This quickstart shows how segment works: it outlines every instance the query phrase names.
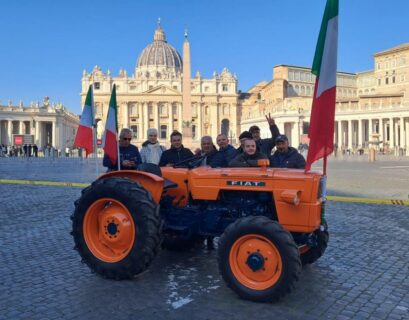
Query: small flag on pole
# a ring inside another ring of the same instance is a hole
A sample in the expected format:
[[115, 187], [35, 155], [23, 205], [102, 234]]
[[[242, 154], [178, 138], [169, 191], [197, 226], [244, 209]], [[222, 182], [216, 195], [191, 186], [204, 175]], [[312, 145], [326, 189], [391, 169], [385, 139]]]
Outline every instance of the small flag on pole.
[[93, 135], [94, 117], [93, 110], [93, 98], [92, 85], [90, 85], [86, 98], [85, 103], [81, 117], [80, 122], [74, 142], [74, 146], [86, 149], [86, 155], [92, 154], [94, 150]]
[[327, 0], [313, 63], [312, 73], [316, 75], [315, 87], [312, 105], [309, 133], [310, 143], [305, 170], [306, 171], [310, 170], [313, 162], [324, 157], [324, 174], [326, 174], [326, 158], [333, 150], [335, 112], [336, 94], [337, 49], [338, 41], [338, 16], [339, 0]]
[[108, 112], [106, 121], [105, 126], [105, 130], [102, 143], [105, 154], [107, 154], [113, 165], [117, 162], [118, 156], [118, 138], [117, 134], [118, 130], [117, 121], [117, 114], [116, 91], [116, 87], [114, 83], [110, 99]]

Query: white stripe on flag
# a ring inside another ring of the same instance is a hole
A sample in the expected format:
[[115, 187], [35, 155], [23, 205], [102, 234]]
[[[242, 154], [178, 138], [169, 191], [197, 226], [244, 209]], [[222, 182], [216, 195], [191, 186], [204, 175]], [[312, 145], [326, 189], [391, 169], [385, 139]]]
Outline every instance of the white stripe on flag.
[[328, 21], [328, 23], [324, 47], [322, 60], [321, 61], [321, 65], [316, 96], [317, 98], [325, 91], [336, 86], [337, 49], [338, 41], [337, 42], [338, 34], [338, 15]]

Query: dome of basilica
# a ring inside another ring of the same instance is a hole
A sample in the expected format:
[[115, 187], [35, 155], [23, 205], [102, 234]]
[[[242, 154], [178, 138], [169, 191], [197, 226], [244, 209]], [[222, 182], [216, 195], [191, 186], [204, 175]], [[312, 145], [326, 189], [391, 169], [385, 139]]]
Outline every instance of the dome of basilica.
[[145, 48], [139, 56], [137, 62], [136, 66], [139, 70], [148, 68], [154, 66], [161, 66], [166, 68], [170, 68], [177, 72], [182, 72], [182, 60], [180, 55], [174, 47], [167, 43], [165, 34], [159, 23], [154, 35], [154, 41]]

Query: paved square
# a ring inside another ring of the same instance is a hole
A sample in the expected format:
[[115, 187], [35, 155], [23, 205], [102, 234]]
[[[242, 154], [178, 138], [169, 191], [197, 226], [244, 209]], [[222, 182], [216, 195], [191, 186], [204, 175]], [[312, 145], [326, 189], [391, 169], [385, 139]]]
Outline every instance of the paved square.
[[[162, 251], [148, 271], [132, 281], [115, 281], [102, 279], [91, 272], [85, 265], [81, 264], [79, 256], [74, 250], [69, 217], [72, 213], [74, 200], [80, 196], [80, 188], [37, 186], [24, 186], [0, 184], [1, 203], [0, 246], [0, 319], [248, 319], [322, 319], [409, 319], [409, 253], [408, 249], [409, 231], [409, 208], [401, 206], [354, 204], [329, 202], [327, 209], [330, 232], [330, 242], [325, 255], [313, 265], [304, 268], [295, 290], [281, 301], [274, 304], [260, 304], [241, 300], [225, 285], [218, 273], [215, 250], [208, 250], [204, 247], [181, 253]], [[0, 180], [8, 175], [20, 178], [37, 179], [41, 176], [46, 180], [53, 177], [57, 180], [70, 177], [69, 181], [85, 181], [92, 179], [93, 169], [88, 162], [78, 165], [68, 161], [40, 162], [9, 161], [0, 159]]]

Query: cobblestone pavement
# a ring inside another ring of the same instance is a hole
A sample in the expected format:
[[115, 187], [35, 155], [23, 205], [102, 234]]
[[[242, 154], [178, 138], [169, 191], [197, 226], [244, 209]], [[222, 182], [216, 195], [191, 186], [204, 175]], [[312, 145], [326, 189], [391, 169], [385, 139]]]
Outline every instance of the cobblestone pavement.
[[[80, 261], [79, 255], [74, 251], [69, 217], [73, 210], [73, 201], [79, 197], [80, 188], [6, 185], [0, 186], [2, 201], [0, 208], [0, 319], [158, 319], [366, 319], [409, 319], [409, 252], [407, 248], [409, 237], [409, 208], [400, 206], [372, 205], [330, 202], [327, 208], [327, 217], [330, 229], [330, 243], [324, 256], [314, 264], [304, 268], [295, 290], [281, 301], [274, 304], [253, 303], [239, 299], [231, 290], [226, 287], [218, 273], [215, 250], [200, 248], [182, 253], [161, 251], [149, 270], [132, 281], [119, 281], [105, 280], [93, 274]], [[28, 166], [25, 162], [0, 162], [0, 180], [9, 177], [62, 181], [68, 177], [61, 160], [47, 166], [38, 162]], [[71, 173], [69, 181], [84, 182], [93, 174], [93, 168], [85, 164]]]

